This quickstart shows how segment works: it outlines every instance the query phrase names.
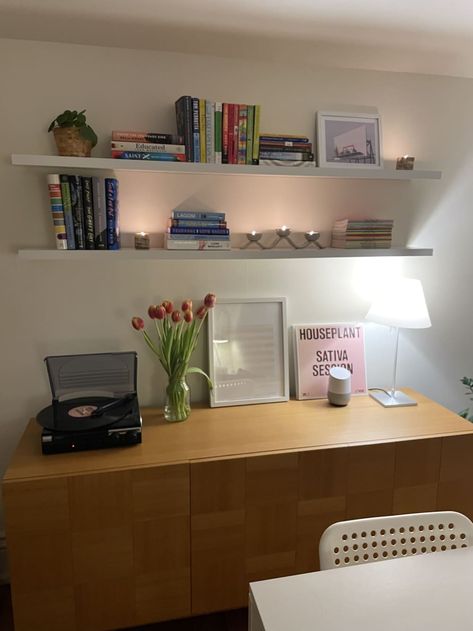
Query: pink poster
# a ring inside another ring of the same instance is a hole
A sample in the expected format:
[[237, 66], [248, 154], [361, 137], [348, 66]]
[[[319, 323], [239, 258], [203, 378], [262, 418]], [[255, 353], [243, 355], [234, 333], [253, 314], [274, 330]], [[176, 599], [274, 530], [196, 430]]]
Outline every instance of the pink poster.
[[349, 370], [352, 376], [352, 394], [363, 394], [367, 392], [365, 362], [364, 339], [364, 332], [362, 324], [354, 323], [337, 323], [339, 324], [294, 325], [294, 345], [296, 388], [296, 399], [306, 399], [325, 398], [327, 394], [328, 381], [330, 368], [334, 366], [340, 366]]

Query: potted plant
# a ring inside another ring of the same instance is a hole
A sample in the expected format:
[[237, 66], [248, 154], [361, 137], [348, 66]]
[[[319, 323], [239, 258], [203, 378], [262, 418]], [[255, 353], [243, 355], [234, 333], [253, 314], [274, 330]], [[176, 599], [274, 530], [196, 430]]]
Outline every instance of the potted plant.
[[89, 157], [92, 149], [97, 143], [97, 136], [93, 129], [86, 122], [85, 109], [79, 112], [75, 110], [66, 110], [54, 119], [48, 128], [48, 132], [53, 131], [59, 155], [66, 156]]
[[[471, 396], [473, 393], [473, 379], [469, 377], [464, 377], [459, 381], [467, 388], [466, 395], [470, 397], [470, 401], [473, 401], [473, 397]], [[459, 415], [473, 423], [473, 414], [470, 414], [470, 406], [459, 413]]]

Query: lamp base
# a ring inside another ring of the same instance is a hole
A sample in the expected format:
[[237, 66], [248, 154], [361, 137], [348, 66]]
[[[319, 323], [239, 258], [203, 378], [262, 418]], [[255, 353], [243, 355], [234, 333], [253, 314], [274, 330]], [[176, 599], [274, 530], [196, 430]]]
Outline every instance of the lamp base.
[[392, 407], [413, 406], [417, 405], [417, 402], [400, 391], [396, 390], [392, 397], [391, 392], [379, 391], [373, 392], [369, 392], [369, 395], [384, 407]]

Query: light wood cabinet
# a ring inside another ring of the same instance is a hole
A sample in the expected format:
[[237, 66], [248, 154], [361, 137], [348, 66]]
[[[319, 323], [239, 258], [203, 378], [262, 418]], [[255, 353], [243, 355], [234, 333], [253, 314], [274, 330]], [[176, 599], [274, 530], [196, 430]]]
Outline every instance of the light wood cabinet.
[[33, 420], [26, 430], [4, 478], [3, 490], [16, 631], [101, 631], [245, 606], [248, 598], [248, 581], [318, 570], [317, 542], [324, 529], [335, 521], [350, 518], [441, 509], [459, 510], [473, 519], [473, 426], [462, 418], [415, 392], [419, 406], [387, 411], [368, 397], [355, 397], [347, 408], [332, 408], [324, 401], [304, 401], [220, 409], [195, 408], [185, 424], [166, 424], [160, 411], [144, 410], [143, 444], [132, 448], [49, 456], [40, 455], [39, 428]]

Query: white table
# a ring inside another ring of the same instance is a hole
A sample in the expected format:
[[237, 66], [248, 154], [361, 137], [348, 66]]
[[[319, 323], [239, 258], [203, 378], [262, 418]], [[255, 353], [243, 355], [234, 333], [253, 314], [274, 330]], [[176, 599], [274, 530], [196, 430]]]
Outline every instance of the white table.
[[467, 631], [473, 629], [473, 548], [466, 548], [422, 555], [256, 582], [250, 584], [250, 631]]

